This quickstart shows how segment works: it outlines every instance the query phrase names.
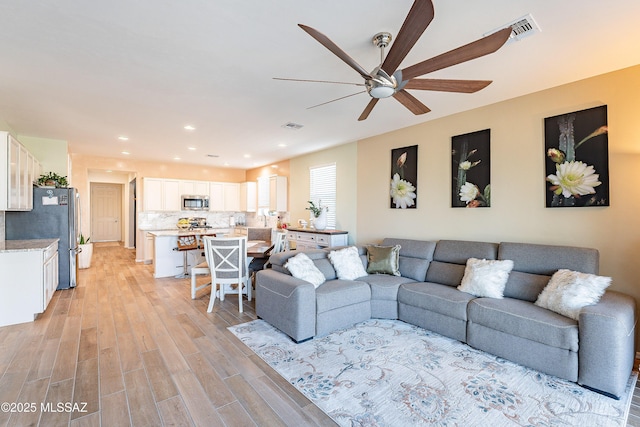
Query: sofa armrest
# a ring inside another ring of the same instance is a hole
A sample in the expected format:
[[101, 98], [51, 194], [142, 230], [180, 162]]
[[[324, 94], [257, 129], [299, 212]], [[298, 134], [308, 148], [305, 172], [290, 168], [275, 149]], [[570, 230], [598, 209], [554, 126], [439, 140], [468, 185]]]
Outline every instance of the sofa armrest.
[[316, 300], [315, 287], [311, 283], [295, 278], [290, 275], [269, 269], [257, 271], [256, 276], [256, 315], [263, 319], [291, 337], [294, 341], [298, 342], [314, 337], [316, 330]]
[[633, 365], [635, 354], [636, 303], [632, 297], [615, 291], [609, 291], [604, 294], [599, 303], [582, 309], [579, 316], [579, 362], [578, 383], [618, 399], [625, 390]]

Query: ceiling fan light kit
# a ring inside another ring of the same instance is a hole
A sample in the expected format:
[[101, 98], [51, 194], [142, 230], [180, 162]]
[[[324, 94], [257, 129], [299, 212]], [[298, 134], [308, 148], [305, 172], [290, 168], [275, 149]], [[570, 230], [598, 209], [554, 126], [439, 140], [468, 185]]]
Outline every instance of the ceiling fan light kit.
[[[423, 75], [490, 54], [502, 47], [512, 34], [512, 28], [509, 26], [468, 44], [402, 69], [398, 67], [434, 18], [434, 8], [431, 0], [415, 0], [386, 57], [383, 50], [392, 42], [392, 35], [387, 32], [376, 33], [371, 42], [380, 49], [381, 64], [369, 73], [345, 52], [322, 33], [306, 25], [299, 24], [299, 27], [357, 72], [364, 80], [364, 86], [371, 99], [358, 119], [359, 121], [366, 120], [379, 99], [393, 97], [415, 115], [427, 113], [431, 110], [405, 89], [468, 93], [479, 91], [489, 85], [491, 81], [485, 80], [416, 79]], [[277, 79], [327, 83], [342, 83], [319, 80]], [[352, 96], [349, 95], [314, 106], [315, 107]], [[363, 84], [352, 84], [359, 86]]]

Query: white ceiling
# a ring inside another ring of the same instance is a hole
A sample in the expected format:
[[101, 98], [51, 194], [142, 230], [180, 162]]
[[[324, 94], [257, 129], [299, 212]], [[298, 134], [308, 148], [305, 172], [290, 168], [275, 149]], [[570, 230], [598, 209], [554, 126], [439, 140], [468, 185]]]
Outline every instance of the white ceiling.
[[[305, 108], [359, 91], [358, 86], [276, 81], [273, 77], [327, 80], [361, 83], [360, 76], [297, 26], [301, 22], [324, 33], [366, 69], [373, 69], [379, 63], [379, 52], [370, 40], [375, 33], [389, 30], [395, 37], [414, 0], [243, 0], [118, 0], [102, 1], [70, 0], [0, 0], [0, 118], [15, 134], [69, 141], [70, 152], [120, 158], [125, 149], [133, 159], [251, 168], [382, 133], [640, 63], [640, 2], [636, 0], [482, 0], [434, 0], [435, 18], [404, 61], [403, 68], [472, 41], [530, 12], [543, 31], [518, 42], [507, 44], [497, 53], [430, 74], [426, 77], [494, 80], [493, 84], [476, 94], [467, 94], [409, 91], [433, 111], [416, 117], [393, 98], [381, 100], [365, 122], [356, 121], [370, 98], [362, 94], [312, 109]], [[281, 127], [288, 122], [303, 124], [304, 128], [294, 131]], [[182, 128], [189, 123], [197, 129], [189, 132]], [[125, 134], [130, 141], [117, 140]]]

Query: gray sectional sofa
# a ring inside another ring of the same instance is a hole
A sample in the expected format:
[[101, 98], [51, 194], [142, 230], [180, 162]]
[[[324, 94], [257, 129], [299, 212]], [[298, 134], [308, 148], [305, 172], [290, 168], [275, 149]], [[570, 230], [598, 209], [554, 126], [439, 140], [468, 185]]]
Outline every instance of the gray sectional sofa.
[[[517, 243], [495, 243], [446, 240], [426, 241], [387, 238], [381, 245], [400, 245], [399, 260], [400, 276], [383, 274], [367, 275], [354, 280], [339, 280], [328, 256], [330, 249], [305, 251], [328, 281], [316, 288], [311, 283], [292, 277], [285, 267], [287, 260], [299, 252], [293, 251], [276, 254], [269, 258], [272, 268], [258, 272], [256, 276], [256, 314], [298, 342], [373, 318], [398, 319], [458, 340], [476, 348], [543, 372], [563, 378], [617, 399], [624, 391], [633, 365], [635, 349], [636, 302], [631, 296], [607, 290], [598, 303], [582, 309], [577, 321], [533, 304], [556, 270], [565, 269], [593, 274], [598, 274], [599, 255], [596, 249]], [[503, 299], [477, 297], [456, 289], [463, 277], [467, 258], [494, 260], [512, 260], [514, 264], [505, 287]], [[358, 248], [364, 267], [367, 263], [366, 249]]]

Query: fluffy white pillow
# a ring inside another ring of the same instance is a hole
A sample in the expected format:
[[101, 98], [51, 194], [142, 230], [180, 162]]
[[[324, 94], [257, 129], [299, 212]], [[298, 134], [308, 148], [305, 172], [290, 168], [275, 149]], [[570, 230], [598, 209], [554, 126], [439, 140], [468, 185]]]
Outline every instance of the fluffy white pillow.
[[509, 274], [513, 268], [514, 264], [512, 260], [492, 260], [468, 258], [463, 279], [457, 289], [464, 292], [480, 297], [487, 297], [499, 299], [503, 298], [504, 289], [508, 279]]
[[582, 308], [586, 306], [596, 304], [604, 293], [606, 288], [611, 284], [611, 279], [612, 278], [562, 269], [554, 273], [549, 282], [537, 298], [535, 305], [548, 309], [575, 320], [579, 320], [579, 313]]
[[312, 283], [316, 288], [325, 282], [326, 279], [323, 273], [318, 269], [310, 258], [306, 254], [302, 252], [290, 258], [283, 266], [290, 272], [293, 277]]
[[338, 278], [344, 280], [354, 280], [357, 278], [362, 277], [367, 275], [367, 273], [358, 254], [358, 249], [354, 246], [331, 251], [328, 256], [329, 259], [336, 271]]

